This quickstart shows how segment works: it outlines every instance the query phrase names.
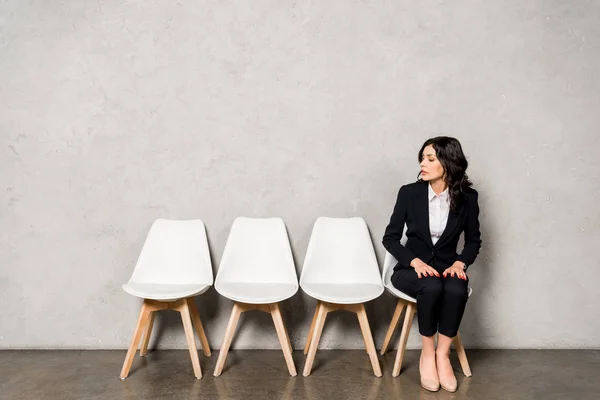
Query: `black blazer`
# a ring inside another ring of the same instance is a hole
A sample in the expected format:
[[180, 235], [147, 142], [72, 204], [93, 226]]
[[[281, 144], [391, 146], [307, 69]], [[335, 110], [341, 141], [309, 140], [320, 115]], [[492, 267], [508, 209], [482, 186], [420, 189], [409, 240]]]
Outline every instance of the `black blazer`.
[[[468, 266], [474, 262], [481, 246], [478, 199], [478, 192], [470, 187], [465, 194], [465, 199], [455, 215], [450, 211], [446, 227], [436, 244], [432, 243], [429, 226], [428, 182], [420, 181], [402, 186], [399, 190], [396, 203], [388, 225], [385, 231], [382, 242], [387, 251], [399, 261], [394, 270], [401, 268], [410, 268], [410, 262], [417, 257], [440, 272], [449, 267], [457, 260], [462, 261]], [[457, 255], [457, 247], [460, 234], [465, 231], [464, 247], [461, 254]], [[407, 226], [407, 241], [405, 247], [400, 243], [403, 233], [405, 222]]]

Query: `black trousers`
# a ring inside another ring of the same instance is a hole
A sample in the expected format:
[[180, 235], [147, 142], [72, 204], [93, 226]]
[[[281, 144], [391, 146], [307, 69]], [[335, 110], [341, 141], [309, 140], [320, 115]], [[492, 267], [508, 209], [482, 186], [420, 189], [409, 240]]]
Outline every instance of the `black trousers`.
[[456, 336], [468, 298], [468, 278], [464, 280], [448, 275], [446, 278], [442, 277], [430, 276], [419, 278], [414, 268], [396, 270], [391, 277], [392, 284], [399, 290], [417, 299], [417, 307], [419, 330], [421, 335], [431, 337], [438, 331], [442, 334], [451, 338]]

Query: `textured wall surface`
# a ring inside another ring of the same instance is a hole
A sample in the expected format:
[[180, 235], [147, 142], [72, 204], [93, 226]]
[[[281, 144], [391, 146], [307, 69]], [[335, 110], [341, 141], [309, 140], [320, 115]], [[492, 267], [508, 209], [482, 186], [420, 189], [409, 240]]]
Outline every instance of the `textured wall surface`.
[[[442, 133], [460, 138], [470, 163], [469, 174], [480, 194], [483, 248], [469, 275], [474, 290], [461, 326], [464, 344], [472, 348], [557, 348], [600, 347], [600, 309], [599, 225], [600, 29], [600, 3], [593, 1], [299, 1], [83, 1], [1, 0], [0, 9], [0, 348], [125, 348], [129, 343], [141, 302], [120, 289], [128, 279], [152, 221], [157, 218], [202, 219], [206, 224], [215, 272], [235, 216], [284, 218], [299, 273], [314, 220], [319, 216], [362, 216], [368, 223], [380, 262], [384, 261], [381, 239], [400, 185], [416, 180], [417, 152], [425, 139]], [[243, 315], [233, 348], [280, 348], [268, 314]], [[211, 289], [197, 300], [212, 348], [220, 346], [232, 304]], [[321, 346], [328, 348], [358, 348], [364, 346], [355, 316], [339, 313], [329, 316]], [[303, 345], [316, 302], [299, 293], [282, 307], [295, 348]], [[157, 319], [153, 341], [163, 348], [185, 348], [183, 329], [177, 313], [164, 311]], [[377, 346], [381, 346], [395, 303], [386, 293], [367, 307]], [[408, 347], [420, 346], [415, 323]]]

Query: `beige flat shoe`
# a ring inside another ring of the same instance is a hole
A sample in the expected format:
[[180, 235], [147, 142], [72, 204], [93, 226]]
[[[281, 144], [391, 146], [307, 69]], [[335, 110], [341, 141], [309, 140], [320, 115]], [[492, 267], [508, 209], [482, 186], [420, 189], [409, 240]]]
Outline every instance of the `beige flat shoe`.
[[440, 383], [436, 373], [435, 378], [426, 378], [421, 374], [422, 364], [422, 357], [421, 355], [420, 360], [419, 369], [421, 386], [425, 389], [429, 391], [435, 392], [439, 391], [440, 387]]

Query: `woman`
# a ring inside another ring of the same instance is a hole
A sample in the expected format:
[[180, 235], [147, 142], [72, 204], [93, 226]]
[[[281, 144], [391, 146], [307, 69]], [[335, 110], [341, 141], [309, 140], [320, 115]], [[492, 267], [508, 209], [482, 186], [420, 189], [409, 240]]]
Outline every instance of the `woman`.
[[[421, 170], [417, 182], [402, 186], [399, 190], [395, 206], [383, 238], [383, 245], [398, 261], [391, 279], [393, 285], [399, 290], [417, 299], [419, 330], [422, 337], [422, 350], [419, 367], [422, 385], [426, 390], [437, 391], [440, 386], [453, 393], [458, 387], [449, 359], [451, 343], [458, 330], [468, 298], [468, 278], [466, 274], [467, 267], [475, 261], [481, 246], [479, 223], [478, 194], [465, 174], [468, 164], [459, 141], [454, 138], [441, 136], [426, 140], [418, 155]], [[457, 254], [457, 246], [460, 235], [464, 230], [464, 244], [462, 254]], [[407, 241], [404, 247], [400, 242], [406, 222], [407, 228]], [[437, 351], [434, 345], [434, 335], [439, 331]]]

